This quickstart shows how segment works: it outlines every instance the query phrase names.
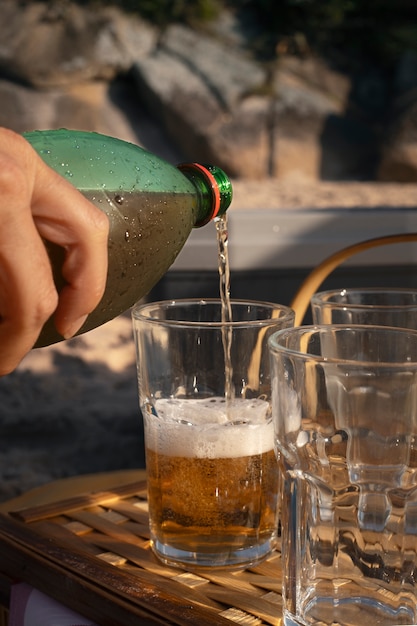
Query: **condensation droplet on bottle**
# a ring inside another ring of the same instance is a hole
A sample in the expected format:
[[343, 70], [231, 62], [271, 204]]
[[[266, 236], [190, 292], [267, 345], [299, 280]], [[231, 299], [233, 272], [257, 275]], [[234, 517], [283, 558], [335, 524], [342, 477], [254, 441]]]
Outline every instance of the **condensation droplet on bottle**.
[[122, 205], [124, 201], [124, 197], [120, 194], [116, 194], [114, 197], [114, 200], [117, 204]]
[[65, 172], [65, 176], [69, 177], [69, 178], [73, 177], [73, 173], [69, 170]]
[[126, 230], [125, 233], [125, 240], [127, 243], [130, 239], [130, 234], [129, 230]]

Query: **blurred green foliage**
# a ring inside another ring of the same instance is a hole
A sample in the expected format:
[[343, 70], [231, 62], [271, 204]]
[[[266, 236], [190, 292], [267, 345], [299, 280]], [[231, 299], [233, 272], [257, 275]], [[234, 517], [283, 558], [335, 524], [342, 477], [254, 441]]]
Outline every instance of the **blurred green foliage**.
[[262, 35], [258, 44], [263, 53], [270, 56], [287, 47], [289, 51], [302, 54], [312, 50], [334, 57], [336, 62], [358, 67], [365, 59], [388, 69], [405, 49], [417, 49], [417, 2], [412, 0], [229, 0], [225, 3], [239, 10], [251, 10], [255, 19], [260, 23]]
[[274, 58], [281, 52], [304, 54], [313, 51], [333, 56], [335, 63], [352, 67], [360, 66], [364, 58], [381, 66], [389, 68], [405, 48], [417, 50], [417, 0], [77, 0], [82, 4], [99, 4], [114, 5], [124, 10], [136, 13], [162, 27], [174, 22], [181, 22], [193, 25], [215, 19], [225, 7], [234, 11], [251, 33], [249, 43], [255, 53], [266, 59]]
[[192, 24], [198, 22], [203, 22], [214, 19], [218, 16], [220, 10], [226, 3], [222, 0], [80, 0], [78, 2], [86, 5], [96, 3], [96, 4], [116, 6], [126, 11], [136, 13], [157, 25], [164, 26], [173, 22], [180, 22]]
[[181, 21], [191, 23], [195, 21], [204, 21], [213, 19], [217, 16], [221, 6], [220, 2], [216, 0], [141, 0], [138, 4], [140, 14], [145, 17], [157, 23], [162, 24], [174, 21]]

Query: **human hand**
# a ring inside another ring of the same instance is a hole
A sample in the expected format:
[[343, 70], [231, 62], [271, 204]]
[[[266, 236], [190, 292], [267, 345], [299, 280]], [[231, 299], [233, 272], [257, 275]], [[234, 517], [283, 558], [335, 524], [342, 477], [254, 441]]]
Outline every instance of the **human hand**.
[[[53, 314], [57, 331], [65, 338], [73, 336], [83, 324], [87, 316], [98, 304], [104, 292], [107, 274], [107, 254], [108, 218], [67, 181], [47, 166], [24, 138], [7, 129], [0, 128], [0, 375], [10, 373], [33, 346], [46, 320]], [[66, 284], [58, 295], [54, 282], [49, 258], [43, 240], [57, 244], [66, 251], [62, 272]]]

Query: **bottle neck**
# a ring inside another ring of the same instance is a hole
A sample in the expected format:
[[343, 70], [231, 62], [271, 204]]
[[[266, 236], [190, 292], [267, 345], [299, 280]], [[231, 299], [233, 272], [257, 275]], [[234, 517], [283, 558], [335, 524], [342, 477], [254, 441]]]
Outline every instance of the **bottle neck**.
[[223, 215], [230, 205], [232, 198], [232, 189], [230, 180], [224, 172], [219, 167], [208, 165], [203, 165], [196, 163], [186, 163], [178, 165], [178, 169], [192, 182], [197, 192], [199, 201], [197, 207], [198, 213], [196, 218], [195, 229], [203, 226], [218, 216]]

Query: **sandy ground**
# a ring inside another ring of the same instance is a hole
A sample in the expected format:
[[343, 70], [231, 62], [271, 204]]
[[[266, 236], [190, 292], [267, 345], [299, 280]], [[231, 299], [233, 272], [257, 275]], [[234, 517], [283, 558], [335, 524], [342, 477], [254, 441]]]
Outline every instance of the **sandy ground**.
[[96, 330], [69, 341], [32, 351], [13, 374], [0, 379], [0, 395], [2, 410], [0, 430], [0, 501], [4, 501], [29, 489], [57, 478], [87, 473], [144, 467], [142, 425], [138, 404], [134, 348], [131, 330], [130, 316], [122, 316]]

